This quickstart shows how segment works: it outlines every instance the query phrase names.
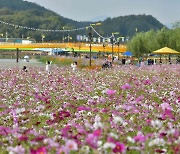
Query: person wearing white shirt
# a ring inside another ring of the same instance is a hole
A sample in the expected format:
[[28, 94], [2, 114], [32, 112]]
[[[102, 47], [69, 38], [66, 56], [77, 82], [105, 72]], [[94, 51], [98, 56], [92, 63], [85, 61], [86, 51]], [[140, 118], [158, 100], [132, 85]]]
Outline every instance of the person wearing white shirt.
[[49, 74], [50, 72], [50, 68], [52, 61], [47, 61], [46, 64], [46, 70]]
[[77, 70], [77, 62], [75, 62], [71, 64], [72, 70], [75, 71]]

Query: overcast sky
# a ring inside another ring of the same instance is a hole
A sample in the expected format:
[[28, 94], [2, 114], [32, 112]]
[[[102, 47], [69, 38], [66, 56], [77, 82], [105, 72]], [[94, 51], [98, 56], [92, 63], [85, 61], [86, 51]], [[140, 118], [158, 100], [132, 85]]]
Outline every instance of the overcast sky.
[[79, 21], [88, 21], [98, 16], [116, 17], [121, 16], [133, 14], [142, 14], [151, 15], [157, 19], [164, 24], [173, 23], [177, 21], [180, 21], [180, 0], [25, 0], [27, 1], [34, 2], [59, 14], [64, 17]]

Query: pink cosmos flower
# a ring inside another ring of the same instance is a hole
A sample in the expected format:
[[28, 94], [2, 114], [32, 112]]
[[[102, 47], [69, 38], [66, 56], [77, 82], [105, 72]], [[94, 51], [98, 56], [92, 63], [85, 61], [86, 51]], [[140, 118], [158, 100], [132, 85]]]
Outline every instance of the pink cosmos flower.
[[152, 119], [147, 119], [146, 122], [147, 124], [151, 124]]
[[78, 149], [77, 143], [73, 140], [68, 140], [65, 145], [65, 149], [66, 147], [67, 151], [71, 151], [71, 150], [75, 151], [79, 150]]
[[81, 107], [78, 107], [78, 111], [82, 111], [82, 110], [86, 111], [90, 111], [92, 109], [89, 107], [83, 106], [79, 106]]
[[145, 85], [150, 85], [151, 83], [152, 82], [148, 79], [144, 80], [144, 82]]
[[41, 147], [36, 150], [32, 149], [30, 150], [30, 154], [47, 154], [48, 153], [46, 149], [46, 147]]
[[23, 135], [19, 137], [19, 140], [22, 141], [27, 141], [28, 139], [29, 138], [25, 135]]
[[155, 152], [160, 153], [165, 153], [167, 151], [160, 149], [155, 149]]
[[94, 106], [96, 103], [97, 102], [93, 99], [91, 98], [89, 99], [88, 100], [88, 104], [91, 105], [93, 104]]
[[110, 96], [115, 94], [116, 92], [116, 90], [113, 90], [109, 89], [105, 92], [108, 93], [106, 94]]
[[141, 143], [145, 142], [146, 138], [146, 136], [142, 135], [138, 135], [133, 138], [136, 142], [140, 142]]
[[76, 124], [74, 126], [80, 134], [86, 134], [86, 130], [85, 130], [84, 126]]
[[69, 117], [70, 116], [70, 112], [68, 111], [60, 111], [59, 114], [60, 117]]
[[107, 141], [108, 142], [110, 142], [116, 144], [117, 140], [113, 138], [110, 136], [108, 136]]
[[6, 135], [10, 132], [10, 128], [2, 126], [0, 126], [0, 135]]
[[65, 146], [63, 144], [63, 147], [62, 145], [60, 149], [58, 149], [57, 154], [69, 154], [69, 152]]
[[125, 145], [123, 143], [117, 142], [116, 141], [116, 146], [113, 150], [114, 153], [121, 153], [125, 152]]
[[101, 97], [98, 98], [98, 101], [101, 103], [105, 103], [106, 101], [106, 99], [105, 98], [101, 96]]
[[144, 98], [144, 96], [140, 95], [142, 96], [140, 96], [135, 100], [137, 103], [143, 100]]
[[101, 135], [102, 131], [101, 129], [98, 129], [94, 131], [93, 134], [95, 136], [99, 137]]
[[127, 83], [122, 86], [121, 87], [122, 90], [129, 90], [133, 87]]
[[162, 113], [162, 118], [164, 119], [169, 118], [174, 119], [174, 115], [173, 115], [171, 110], [167, 109]]
[[71, 130], [71, 126], [69, 125], [65, 126], [67, 127], [61, 129], [62, 136], [67, 137], [69, 136], [69, 131]]
[[11, 153], [24, 154], [25, 152], [25, 148], [21, 145], [14, 147], [8, 147], [7, 149], [9, 153]]
[[180, 97], [177, 98], [178, 102], [180, 102]]
[[177, 138], [177, 140], [180, 135], [180, 131], [177, 129], [176, 129], [173, 135], [175, 139], [176, 138]]
[[87, 135], [86, 141], [89, 145], [91, 147], [95, 149], [98, 147], [98, 137], [92, 134], [88, 134], [88, 137]]
[[163, 103], [162, 102], [161, 107], [164, 111], [165, 109], [172, 110], [172, 107], [167, 103]]
[[38, 136], [31, 140], [37, 142], [41, 141], [46, 137], [39, 135], [41, 136]]
[[54, 147], [58, 148], [59, 147], [59, 143], [55, 142], [54, 140], [50, 138], [47, 138], [42, 141], [46, 144], [48, 144], [49, 147]]
[[105, 113], [106, 113], [110, 110], [107, 108], [103, 108], [101, 111]]

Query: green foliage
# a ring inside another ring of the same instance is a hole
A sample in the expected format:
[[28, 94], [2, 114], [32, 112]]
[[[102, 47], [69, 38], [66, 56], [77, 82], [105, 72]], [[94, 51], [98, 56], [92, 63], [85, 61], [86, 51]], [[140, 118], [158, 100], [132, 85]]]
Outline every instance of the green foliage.
[[46, 63], [48, 61], [52, 61], [52, 64], [55, 64], [59, 66], [70, 66], [70, 64], [74, 62], [72, 61], [74, 60], [66, 58], [62, 58], [50, 56], [46, 56], [42, 57], [38, 60], [41, 62]]
[[146, 44], [145, 37], [144, 33], [139, 33], [129, 42], [128, 46], [131, 52], [132, 51], [136, 57], [140, 58], [143, 54], [147, 52], [147, 48]]
[[180, 21], [178, 21], [174, 23], [173, 26], [174, 29], [179, 28], [180, 28]]
[[145, 32], [150, 30], [151, 29], [157, 30], [162, 28], [163, 26], [161, 23], [150, 15], [131, 15], [129, 16], [124, 16], [113, 18], [108, 18], [103, 22], [102, 26], [105, 35], [111, 35], [112, 32], [116, 32], [116, 31], [120, 32], [120, 35], [125, 36], [133, 36], [136, 32], [136, 28], [138, 32]]
[[137, 57], [143, 57], [143, 56], [156, 50], [164, 47], [168, 47], [178, 51], [180, 51], [180, 28], [172, 29], [170, 30], [164, 27], [160, 30], [157, 31], [151, 30], [147, 32], [144, 32], [138, 33], [129, 41], [128, 45], [128, 49], [133, 52], [133, 54]]

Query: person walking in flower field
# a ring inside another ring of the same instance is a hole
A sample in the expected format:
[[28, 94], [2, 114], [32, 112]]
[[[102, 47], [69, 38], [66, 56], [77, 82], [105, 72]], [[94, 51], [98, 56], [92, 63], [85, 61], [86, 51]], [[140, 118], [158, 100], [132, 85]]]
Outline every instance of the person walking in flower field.
[[46, 64], [46, 70], [49, 74], [50, 72], [50, 67], [52, 63], [52, 61], [47, 61]]
[[77, 62], [75, 62], [71, 64], [72, 70], [75, 71], [77, 70]]

